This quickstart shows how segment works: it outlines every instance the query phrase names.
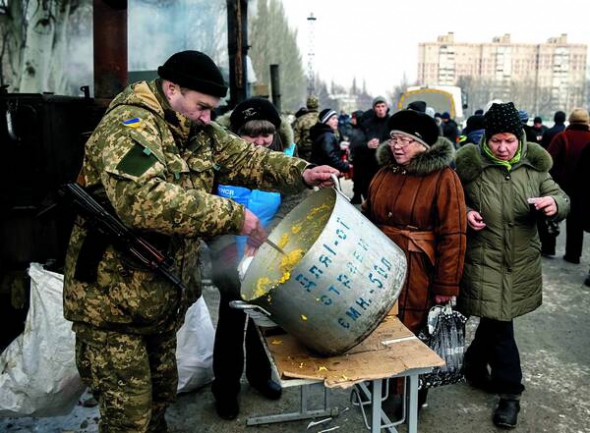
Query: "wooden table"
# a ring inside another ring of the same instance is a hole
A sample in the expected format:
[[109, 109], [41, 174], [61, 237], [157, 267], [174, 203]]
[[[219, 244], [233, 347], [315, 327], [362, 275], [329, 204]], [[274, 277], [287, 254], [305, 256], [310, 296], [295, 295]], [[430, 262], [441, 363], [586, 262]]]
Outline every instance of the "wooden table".
[[[316, 357], [293, 337], [287, 334], [261, 337], [274, 370], [282, 387], [301, 386], [301, 404], [299, 412], [250, 417], [247, 421], [248, 425], [253, 425], [298, 420], [322, 416], [332, 416], [337, 414], [337, 409], [329, 408], [329, 388], [352, 388], [353, 401], [361, 410], [367, 429], [374, 433], [385, 429], [390, 432], [396, 432], [395, 426], [407, 421], [409, 433], [417, 433], [417, 411], [418, 375], [430, 372], [435, 367], [444, 365], [444, 361], [434, 352], [414, 336], [399, 320], [396, 316], [387, 316], [375, 331], [360, 344], [342, 355], [330, 357]], [[387, 379], [396, 377], [405, 378], [408, 403], [404, 417], [393, 423], [382, 410], [382, 400], [387, 397], [387, 386], [383, 386]], [[324, 409], [309, 411], [307, 404], [309, 386], [322, 384], [324, 388]], [[368, 381], [372, 382], [372, 387], [367, 386]]]

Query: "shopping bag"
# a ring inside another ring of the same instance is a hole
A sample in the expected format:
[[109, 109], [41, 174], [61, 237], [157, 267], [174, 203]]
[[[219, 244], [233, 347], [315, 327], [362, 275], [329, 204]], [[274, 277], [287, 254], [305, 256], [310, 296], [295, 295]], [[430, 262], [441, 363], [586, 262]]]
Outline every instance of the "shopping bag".
[[423, 389], [458, 383], [464, 381], [463, 369], [465, 348], [465, 324], [468, 318], [452, 308], [452, 302], [445, 305], [437, 305], [431, 308], [429, 312], [426, 326], [419, 332], [418, 337], [442, 358], [445, 362], [444, 366], [434, 368], [432, 372], [420, 376], [420, 388]]

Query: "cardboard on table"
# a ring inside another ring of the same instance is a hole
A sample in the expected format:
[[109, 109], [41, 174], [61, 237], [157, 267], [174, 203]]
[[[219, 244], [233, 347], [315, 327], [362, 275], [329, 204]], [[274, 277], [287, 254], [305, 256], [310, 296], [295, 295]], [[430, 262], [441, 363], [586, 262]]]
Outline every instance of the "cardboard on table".
[[445, 363], [438, 355], [419, 340], [399, 320], [396, 316], [387, 316], [374, 332], [361, 343], [342, 355], [330, 357], [316, 357], [304, 346], [289, 334], [270, 336], [265, 337], [267, 346], [273, 358], [282, 379], [292, 378], [324, 381], [324, 385], [329, 388], [347, 388], [363, 381], [391, 377], [409, 370], [441, 366]]

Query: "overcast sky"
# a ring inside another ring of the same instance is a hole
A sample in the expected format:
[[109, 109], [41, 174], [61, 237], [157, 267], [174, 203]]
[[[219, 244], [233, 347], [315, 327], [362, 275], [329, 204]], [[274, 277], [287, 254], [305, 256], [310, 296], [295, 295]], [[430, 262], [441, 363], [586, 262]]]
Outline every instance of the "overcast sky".
[[329, 83], [332, 79], [339, 84], [350, 86], [355, 76], [359, 85], [366, 79], [367, 89], [372, 95], [389, 93], [406, 75], [409, 82], [416, 81], [418, 44], [422, 42], [436, 42], [438, 36], [454, 32], [456, 42], [491, 42], [492, 37], [510, 33], [512, 43], [545, 43], [547, 39], [567, 33], [569, 43], [582, 43], [590, 46], [590, 0], [570, 0], [566, 2], [543, 2], [539, 0], [449, 0], [445, 1], [407, 0], [282, 0], [291, 27], [298, 30], [298, 42], [307, 73], [309, 45], [309, 26], [307, 18], [312, 12], [316, 18], [314, 32], [315, 57], [314, 68], [321, 78]]

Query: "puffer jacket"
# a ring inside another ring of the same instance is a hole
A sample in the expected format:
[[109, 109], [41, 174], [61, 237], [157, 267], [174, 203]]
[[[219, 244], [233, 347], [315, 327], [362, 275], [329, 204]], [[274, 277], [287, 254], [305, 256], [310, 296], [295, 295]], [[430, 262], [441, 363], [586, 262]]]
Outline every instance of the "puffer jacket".
[[530, 208], [527, 199], [532, 197], [553, 196], [559, 210], [554, 220], [562, 220], [569, 212], [569, 199], [548, 173], [552, 163], [550, 155], [539, 144], [523, 142], [520, 161], [509, 172], [506, 167], [495, 164], [481, 152], [481, 145], [467, 144], [457, 152], [456, 169], [464, 188], [468, 211], [475, 210], [481, 214], [487, 227], [480, 231], [469, 230], [464, 272], [458, 302], [459, 309], [466, 314], [506, 321], [527, 313], [539, 307], [542, 301], [541, 245], [537, 231], [536, 218], [541, 216]]
[[86, 144], [86, 150], [80, 181], [113, 210], [126, 226], [147, 237], [174, 260], [173, 271], [190, 290], [180, 295], [169, 281], [153, 273], [109, 245], [99, 255], [94, 278], [81, 278], [77, 270], [81, 251], [89, 231], [82, 218], [73, 229], [67, 254], [64, 288], [64, 316], [74, 323], [74, 331], [88, 326], [127, 333], [148, 334], [167, 332], [179, 326], [188, 307], [200, 294], [200, 279], [197, 274], [200, 242], [201, 237], [227, 233], [238, 233], [243, 224], [244, 206], [213, 194], [215, 181], [290, 194], [306, 189], [301, 173], [309, 163], [261, 148], [255, 148], [214, 123], [200, 127], [170, 108], [158, 81], [131, 84], [112, 101], [107, 112]]

